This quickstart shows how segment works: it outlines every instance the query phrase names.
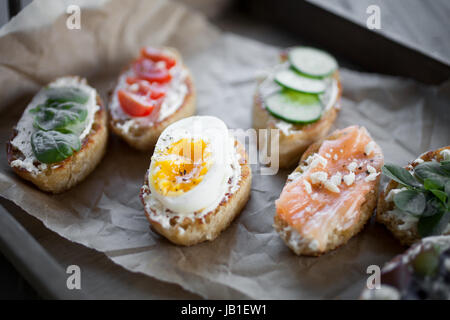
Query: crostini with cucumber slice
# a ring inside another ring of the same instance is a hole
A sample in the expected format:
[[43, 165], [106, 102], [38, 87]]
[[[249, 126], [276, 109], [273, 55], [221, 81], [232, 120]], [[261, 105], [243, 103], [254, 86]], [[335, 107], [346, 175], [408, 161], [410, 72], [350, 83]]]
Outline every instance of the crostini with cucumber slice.
[[[338, 71], [338, 65], [334, 57], [324, 51], [308, 47], [295, 47], [281, 53], [280, 57], [281, 63], [275, 66], [267, 76], [259, 82], [254, 98], [253, 113], [253, 128], [258, 129], [279, 129], [279, 167], [287, 168], [297, 164], [302, 154], [310, 144], [326, 136], [335, 120], [340, 108], [340, 100], [342, 89]], [[259, 148], [265, 148], [270, 145], [270, 136], [269, 134], [260, 141]]]
[[385, 225], [400, 242], [405, 245], [410, 245], [425, 237], [441, 235], [450, 235], [450, 145], [436, 150], [427, 152], [423, 154], [404, 168], [393, 164], [388, 164], [383, 167], [383, 173], [391, 179], [386, 188], [380, 195], [378, 202], [377, 215], [377, 221]]
[[78, 77], [63, 77], [57, 79], [39, 91], [27, 107], [13, 130], [13, 134], [7, 145], [7, 160], [14, 172], [24, 179], [30, 181], [42, 190], [53, 193], [59, 193], [67, 190], [83, 180], [97, 165], [105, 153], [108, 135], [106, 110], [96, 90], [88, 85], [86, 80]]

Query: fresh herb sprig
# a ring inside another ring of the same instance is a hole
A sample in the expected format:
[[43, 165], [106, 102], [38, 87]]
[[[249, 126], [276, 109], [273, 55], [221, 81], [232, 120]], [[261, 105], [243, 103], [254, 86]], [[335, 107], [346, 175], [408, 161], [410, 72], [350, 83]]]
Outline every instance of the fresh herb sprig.
[[419, 218], [418, 227], [418, 231], [421, 237], [433, 235], [440, 235], [445, 229], [450, 221], [450, 159], [439, 163], [434, 161], [424, 162], [416, 166], [412, 172], [394, 164], [386, 164], [382, 169], [382, 173], [407, 189], [395, 194], [393, 198], [396, 207], [403, 211]]

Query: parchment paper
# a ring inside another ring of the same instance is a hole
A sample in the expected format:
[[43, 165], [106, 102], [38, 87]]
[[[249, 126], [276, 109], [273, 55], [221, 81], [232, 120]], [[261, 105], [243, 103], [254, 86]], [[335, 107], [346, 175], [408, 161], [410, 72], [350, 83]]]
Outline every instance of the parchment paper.
[[[3, 148], [0, 161], [0, 195], [10, 200], [41, 221], [51, 230], [70, 240], [105, 253], [111, 260], [129, 270], [142, 273], [169, 282], [178, 283], [184, 288], [208, 298], [266, 298], [273, 299], [356, 298], [367, 280], [366, 268], [372, 264], [382, 265], [396, 254], [404, 250], [383, 227], [371, 222], [361, 233], [339, 249], [318, 258], [296, 257], [285, 245], [273, 229], [274, 200], [278, 197], [289, 171], [281, 171], [275, 176], [259, 176], [255, 166], [251, 198], [241, 216], [215, 241], [187, 248], [175, 246], [151, 231], [137, 195], [152, 154], [136, 152], [115, 137], [111, 137], [106, 156], [95, 171], [82, 183], [64, 194], [52, 196], [42, 192], [16, 176], [8, 166]], [[112, 0], [97, 8], [93, 7], [82, 11], [82, 30], [68, 30], [65, 26], [66, 15], [61, 16], [51, 23], [45, 20], [42, 27], [22, 30], [17, 22], [13, 31], [4, 33], [0, 38], [0, 137], [5, 143], [27, 103], [36, 91], [55, 77], [70, 74], [85, 75], [105, 100], [119, 71], [142, 45], [169, 45], [179, 48], [194, 76], [198, 94], [198, 113], [219, 116], [231, 128], [250, 128], [252, 95], [256, 77], [276, 60], [278, 49], [230, 34], [221, 33], [201, 16], [178, 4], [165, 1], [128, 1]], [[420, 85], [410, 80], [356, 72], [343, 69], [341, 73], [344, 90], [341, 113], [334, 127], [340, 128], [353, 124], [365, 125], [383, 149], [386, 161], [404, 164], [421, 153], [450, 143], [450, 82], [438, 88]], [[40, 15], [28, 7], [19, 19], [41, 19]], [[49, 1], [41, 0], [32, 4], [44, 12], [50, 12]]]

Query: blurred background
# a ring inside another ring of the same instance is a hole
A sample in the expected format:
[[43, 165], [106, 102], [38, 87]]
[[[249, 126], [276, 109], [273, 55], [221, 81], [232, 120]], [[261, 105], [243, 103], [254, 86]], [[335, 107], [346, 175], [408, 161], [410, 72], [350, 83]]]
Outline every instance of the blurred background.
[[[343, 66], [366, 72], [375, 72], [407, 77], [429, 84], [439, 85], [450, 78], [450, 1], [446, 0], [315, 0], [176, 0], [202, 12], [216, 25], [224, 31], [231, 32], [266, 43], [282, 47], [305, 44], [321, 47], [333, 52]], [[34, 299], [39, 297], [35, 290], [22, 278], [14, 266], [0, 253], [0, 299]], [[65, 243], [81, 256], [90, 256], [93, 264], [101, 262], [103, 267], [100, 271], [115, 280], [121, 269], [114, 265], [100, 254], [77, 244]], [[25, 7], [33, 0], [0, 0], [0, 28]], [[69, 242], [58, 237], [36, 222], [33, 228], [46, 237], [53, 237], [58, 241]], [[369, 29], [370, 18], [374, 13], [374, 5], [379, 11], [379, 28]], [[16, 219], [27, 214], [1, 199], [0, 203], [8, 209], [17, 212]], [[51, 254], [59, 261], [63, 261], [65, 257], [58, 257], [60, 253], [55, 250]], [[155, 284], [156, 288], [161, 287], [161, 291], [173, 285]], [[179, 298], [196, 298], [191, 295], [180, 293]], [[124, 276], [133, 277], [129, 272]]]

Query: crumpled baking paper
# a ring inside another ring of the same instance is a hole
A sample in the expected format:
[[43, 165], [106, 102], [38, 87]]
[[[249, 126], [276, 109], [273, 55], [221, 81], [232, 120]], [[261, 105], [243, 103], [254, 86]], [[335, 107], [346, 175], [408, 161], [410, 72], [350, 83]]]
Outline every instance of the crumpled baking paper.
[[[382, 265], [404, 249], [383, 227], [371, 221], [362, 232], [339, 249], [318, 258], [298, 257], [287, 248], [273, 229], [274, 201], [278, 198], [289, 171], [284, 170], [273, 176], [260, 176], [255, 165], [251, 198], [240, 216], [214, 241], [186, 248], [173, 245], [150, 230], [138, 195], [152, 154], [135, 151], [115, 137], [110, 137], [107, 154], [95, 171], [81, 184], [61, 195], [49, 195], [17, 177], [8, 166], [4, 147], [0, 155], [0, 195], [12, 201], [45, 224], [49, 229], [70, 240], [105, 253], [111, 260], [127, 269], [179, 285], [206, 298], [297, 299], [338, 298], [357, 298], [368, 277], [367, 270], [368, 265]], [[252, 96], [257, 78], [276, 62], [279, 49], [234, 35], [221, 33], [201, 16], [179, 4], [165, 1], [113, 0], [82, 10], [81, 30], [68, 30], [65, 25], [67, 15], [60, 15], [51, 21], [44, 20], [39, 28], [20, 28], [21, 22], [31, 17], [39, 21], [41, 12], [50, 13], [53, 2], [39, 0], [26, 9], [10, 29], [0, 32], [0, 95], [1, 99], [0, 136], [5, 143], [27, 103], [39, 88], [58, 76], [76, 74], [87, 77], [90, 83], [99, 90], [105, 102], [119, 72], [143, 45], [167, 45], [179, 48], [194, 76], [198, 94], [198, 114], [219, 116], [231, 128], [251, 128]], [[356, 124], [365, 126], [383, 149], [386, 162], [405, 164], [425, 151], [450, 144], [450, 81], [439, 87], [428, 87], [410, 80], [341, 69], [344, 91], [342, 106], [335, 128]]]

